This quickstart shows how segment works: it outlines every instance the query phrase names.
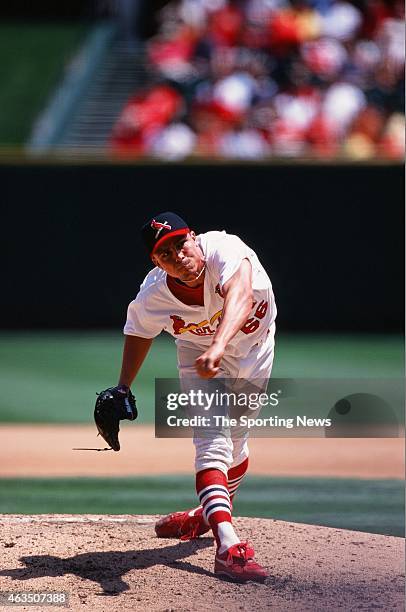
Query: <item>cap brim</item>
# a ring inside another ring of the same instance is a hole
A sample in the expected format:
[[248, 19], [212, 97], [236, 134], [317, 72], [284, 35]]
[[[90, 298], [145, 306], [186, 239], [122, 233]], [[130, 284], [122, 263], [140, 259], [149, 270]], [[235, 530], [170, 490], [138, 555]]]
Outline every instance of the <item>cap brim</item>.
[[187, 227], [168, 232], [157, 241], [154, 246], [152, 251], [151, 252], [151, 256], [155, 253], [157, 248], [162, 245], [165, 241], [175, 236], [185, 235], [189, 233], [190, 229]]

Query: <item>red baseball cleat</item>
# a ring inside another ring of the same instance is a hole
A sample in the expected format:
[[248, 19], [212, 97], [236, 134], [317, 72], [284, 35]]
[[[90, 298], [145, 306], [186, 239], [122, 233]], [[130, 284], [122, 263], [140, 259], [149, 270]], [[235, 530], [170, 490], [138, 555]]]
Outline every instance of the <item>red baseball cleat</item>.
[[246, 542], [237, 544], [232, 546], [222, 554], [216, 553], [214, 573], [220, 576], [224, 576], [236, 582], [245, 582], [249, 581], [264, 582], [269, 575], [264, 568], [259, 565], [254, 559], [254, 549]]
[[182, 540], [187, 540], [194, 539], [208, 532], [211, 528], [205, 522], [203, 518], [203, 509], [200, 508], [187, 511], [173, 513], [166, 516], [157, 521], [155, 525], [155, 530], [157, 537], [164, 538], [179, 538]]

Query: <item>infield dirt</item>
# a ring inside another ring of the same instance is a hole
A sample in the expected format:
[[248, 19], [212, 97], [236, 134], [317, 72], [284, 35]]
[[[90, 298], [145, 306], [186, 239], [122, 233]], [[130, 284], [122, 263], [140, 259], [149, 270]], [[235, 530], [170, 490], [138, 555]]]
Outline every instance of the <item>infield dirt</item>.
[[[153, 527], [156, 516], [22, 515], [0, 515], [2, 566], [0, 573], [0, 591], [69, 592], [71, 611], [114, 612], [119, 610], [187, 612], [251, 610], [298, 611], [372, 610], [399, 611], [404, 609], [404, 550], [401, 538], [266, 519], [235, 518], [234, 523], [242, 538], [253, 542], [259, 562], [269, 569], [270, 577], [265, 585], [239, 585], [220, 580], [213, 575], [214, 554], [213, 539], [208, 536], [188, 543], [156, 538]], [[118, 453], [72, 452], [74, 446], [100, 446], [93, 426], [1, 425], [0, 430], [0, 476], [121, 476], [171, 473], [191, 474], [193, 469], [193, 445], [190, 439], [171, 440], [155, 439], [153, 429], [147, 426], [125, 427], [121, 433], [122, 451]], [[251, 473], [266, 475], [326, 476], [369, 478], [402, 478], [404, 471], [404, 439], [251, 439]], [[18, 610], [47, 610], [60, 608], [18, 606]]]
[[[96, 428], [92, 425], [50, 425], [2, 424], [0, 428], [0, 477], [123, 476], [178, 474], [194, 474], [194, 450], [192, 440], [187, 438], [171, 439], [155, 439], [153, 426], [125, 424], [120, 433], [121, 452], [72, 451], [72, 447], [104, 447], [104, 441], [96, 435]], [[250, 474], [273, 476], [283, 476], [404, 479], [404, 438], [398, 438], [271, 438], [250, 438]]]

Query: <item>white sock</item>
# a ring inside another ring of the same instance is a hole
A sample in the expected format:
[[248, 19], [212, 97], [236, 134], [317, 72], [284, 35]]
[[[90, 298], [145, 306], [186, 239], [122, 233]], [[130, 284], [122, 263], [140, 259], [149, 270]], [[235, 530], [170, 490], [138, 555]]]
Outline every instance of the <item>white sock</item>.
[[240, 543], [240, 540], [237, 535], [231, 523], [226, 521], [225, 521], [218, 524], [218, 536], [220, 540], [220, 547], [218, 551], [220, 554], [224, 553], [227, 549], [236, 544]]

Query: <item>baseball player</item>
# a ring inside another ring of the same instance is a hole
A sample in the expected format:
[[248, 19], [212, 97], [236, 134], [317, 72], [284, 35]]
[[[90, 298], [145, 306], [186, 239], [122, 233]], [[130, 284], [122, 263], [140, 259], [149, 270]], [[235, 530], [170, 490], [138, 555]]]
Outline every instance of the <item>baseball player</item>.
[[[154, 266], [144, 280], [136, 297], [129, 305], [124, 330], [125, 338], [122, 366], [118, 388], [123, 394], [128, 393], [155, 337], [165, 330], [176, 339], [180, 381], [186, 383], [192, 377], [204, 379], [221, 378], [234, 380], [255, 379], [269, 380], [273, 363], [276, 308], [271, 283], [256, 255], [240, 238], [222, 231], [211, 231], [197, 236], [175, 212], [165, 212], [148, 221], [142, 228], [142, 236]], [[217, 545], [214, 572], [236, 581], [264, 581], [268, 573], [254, 560], [254, 550], [237, 535], [232, 523], [232, 500], [248, 468], [248, 432], [239, 430], [239, 436], [224, 434], [201, 437], [194, 434], [196, 487], [200, 505], [189, 511], [173, 513], [159, 520], [154, 528], [158, 537], [179, 537], [184, 540], [194, 538], [212, 530]]]

